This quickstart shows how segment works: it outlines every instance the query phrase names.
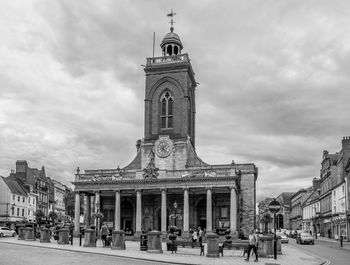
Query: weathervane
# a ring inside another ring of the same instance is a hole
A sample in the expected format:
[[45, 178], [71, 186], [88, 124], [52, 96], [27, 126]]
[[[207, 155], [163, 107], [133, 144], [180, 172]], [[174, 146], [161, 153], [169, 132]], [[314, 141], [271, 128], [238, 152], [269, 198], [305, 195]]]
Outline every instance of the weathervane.
[[174, 15], [175, 15], [177, 14], [173, 12], [173, 9], [170, 10], [172, 11], [168, 14], [166, 15], [169, 17], [171, 17], [171, 21], [169, 23], [171, 24], [171, 28], [170, 29], [172, 33], [174, 29], [173, 26], [173, 25], [175, 22], [173, 20]]

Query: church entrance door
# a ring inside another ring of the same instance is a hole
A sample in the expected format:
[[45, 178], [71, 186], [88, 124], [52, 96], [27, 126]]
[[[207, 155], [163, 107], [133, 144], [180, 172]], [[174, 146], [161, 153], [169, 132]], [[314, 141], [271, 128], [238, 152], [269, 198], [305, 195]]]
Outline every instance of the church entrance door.
[[134, 216], [134, 207], [132, 203], [129, 200], [125, 199], [127, 200], [123, 200], [121, 204], [121, 230], [124, 230], [126, 234], [127, 235], [131, 235], [135, 231]]

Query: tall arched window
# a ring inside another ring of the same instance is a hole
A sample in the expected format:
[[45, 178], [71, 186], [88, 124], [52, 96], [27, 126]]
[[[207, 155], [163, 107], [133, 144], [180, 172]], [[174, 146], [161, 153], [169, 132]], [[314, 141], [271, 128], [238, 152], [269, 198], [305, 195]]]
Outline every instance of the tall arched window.
[[165, 91], [167, 92], [164, 92], [160, 99], [161, 105], [161, 128], [164, 129], [168, 129], [173, 128], [173, 105], [174, 99], [170, 92], [169, 91]]

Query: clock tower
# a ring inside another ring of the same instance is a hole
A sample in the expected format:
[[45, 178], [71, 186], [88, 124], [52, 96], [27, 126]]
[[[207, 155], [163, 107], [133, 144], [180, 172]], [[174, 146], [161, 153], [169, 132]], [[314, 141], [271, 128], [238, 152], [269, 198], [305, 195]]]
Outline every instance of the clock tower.
[[155, 159], [156, 165], [161, 169], [185, 169], [188, 145], [189, 143], [194, 150], [195, 142], [195, 89], [196, 85], [195, 76], [188, 54], [182, 53], [183, 45], [178, 34], [175, 33], [172, 25], [169, 32], [164, 36], [160, 45], [162, 56], [158, 57], [147, 58], [147, 63], [144, 69], [146, 77], [145, 102], [145, 118], [143, 146], [144, 155], [142, 161], [144, 167], [147, 155], [151, 148], [155, 154]]

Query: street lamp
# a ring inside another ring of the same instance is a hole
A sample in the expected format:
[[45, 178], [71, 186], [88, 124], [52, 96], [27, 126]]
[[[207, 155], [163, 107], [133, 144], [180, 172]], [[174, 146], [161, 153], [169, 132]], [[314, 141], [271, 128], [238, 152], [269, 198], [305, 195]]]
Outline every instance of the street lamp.
[[277, 243], [276, 226], [276, 213], [280, 210], [281, 206], [279, 202], [274, 199], [275, 200], [271, 201], [268, 208], [270, 212], [272, 212], [274, 215], [274, 248], [274, 259], [277, 259]]
[[177, 205], [178, 207], [176, 200], [175, 201], [173, 205], [174, 209], [174, 226], [176, 226], [177, 211]]

